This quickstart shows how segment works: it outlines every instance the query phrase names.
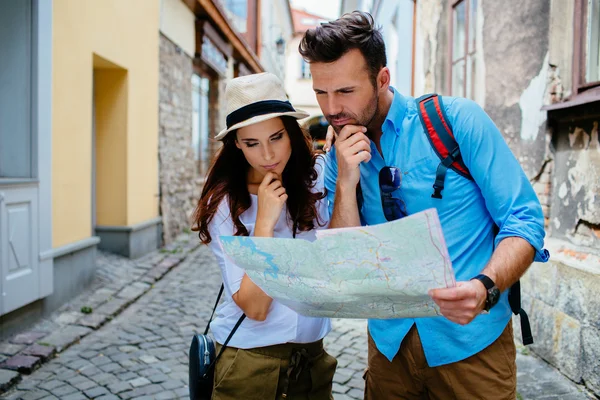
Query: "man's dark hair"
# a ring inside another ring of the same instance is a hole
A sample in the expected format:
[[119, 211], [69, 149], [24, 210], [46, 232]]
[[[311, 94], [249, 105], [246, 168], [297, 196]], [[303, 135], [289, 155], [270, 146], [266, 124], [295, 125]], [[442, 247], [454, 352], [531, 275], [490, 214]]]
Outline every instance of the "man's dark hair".
[[380, 70], [387, 65], [385, 46], [380, 29], [375, 27], [373, 17], [368, 13], [360, 11], [355, 11], [343, 15], [338, 19], [307, 30], [299, 45], [299, 52], [308, 63], [321, 62], [330, 63], [336, 61], [349, 51], [357, 48], [365, 58], [371, 81], [376, 87], [376, 77]]

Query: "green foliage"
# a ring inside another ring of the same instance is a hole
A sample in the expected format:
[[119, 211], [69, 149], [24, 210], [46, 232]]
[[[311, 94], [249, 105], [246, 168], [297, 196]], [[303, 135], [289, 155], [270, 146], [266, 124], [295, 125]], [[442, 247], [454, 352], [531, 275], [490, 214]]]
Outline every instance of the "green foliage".
[[90, 314], [94, 311], [93, 310], [91, 307], [87, 306], [82, 306], [81, 308], [81, 312], [85, 314]]

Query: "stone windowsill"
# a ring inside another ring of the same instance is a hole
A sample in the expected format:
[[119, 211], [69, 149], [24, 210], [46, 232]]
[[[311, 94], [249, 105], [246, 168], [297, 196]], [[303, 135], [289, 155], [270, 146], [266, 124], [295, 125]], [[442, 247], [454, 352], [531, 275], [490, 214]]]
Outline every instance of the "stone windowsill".
[[594, 254], [591, 249], [578, 246], [563, 240], [552, 238], [545, 238], [545, 246], [550, 253], [550, 262], [559, 262], [570, 267], [578, 269], [591, 274], [600, 275], [600, 254]]
[[541, 110], [550, 111], [564, 109], [578, 106], [583, 105], [594, 102], [600, 101], [600, 87], [598, 88], [594, 88], [582, 93], [575, 96], [571, 99], [566, 101], [548, 105], [543, 106]]

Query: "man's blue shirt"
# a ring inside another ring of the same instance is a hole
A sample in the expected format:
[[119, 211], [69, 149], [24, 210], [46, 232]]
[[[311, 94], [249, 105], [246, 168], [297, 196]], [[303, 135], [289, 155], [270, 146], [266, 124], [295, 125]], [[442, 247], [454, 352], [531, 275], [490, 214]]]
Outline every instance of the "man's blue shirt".
[[[475, 102], [461, 98], [443, 98], [446, 113], [461, 151], [463, 160], [475, 180], [471, 181], [450, 170], [446, 173], [442, 200], [432, 198], [436, 169], [440, 161], [428, 140], [418, 116], [416, 99], [404, 97], [394, 90], [394, 98], [382, 128], [381, 146], [383, 158], [372, 141], [371, 146], [372, 160], [360, 165], [363, 197], [361, 215], [366, 224], [372, 225], [386, 222], [381, 205], [378, 174], [383, 166], [396, 166], [402, 173], [401, 188], [393, 194], [404, 201], [409, 215], [430, 208], [437, 209], [457, 281], [467, 281], [479, 274], [489, 261], [495, 246], [505, 237], [520, 237], [526, 240], [536, 249], [535, 261], [547, 261], [549, 255], [543, 248], [544, 229], [541, 205], [524, 172], [491, 119]], [[369, 320], [369, 331], [378, 349], [391, 361], [397, 353], [403, 339], [413, 324], [416, 324], [428, 364], [432, 367], [462, 360], [484, 349], [498, 338], [512, 316], [506, 290], [498, 303], [488, 314], [479, 315], [468, 325], [462, 326], [442, 317], [384, 320]], [[326, 158], [325, 183], [331, 213], [333, 209], [337, 172], [335, 145]], [[495, 225], [500, 229], [495, 236]]]

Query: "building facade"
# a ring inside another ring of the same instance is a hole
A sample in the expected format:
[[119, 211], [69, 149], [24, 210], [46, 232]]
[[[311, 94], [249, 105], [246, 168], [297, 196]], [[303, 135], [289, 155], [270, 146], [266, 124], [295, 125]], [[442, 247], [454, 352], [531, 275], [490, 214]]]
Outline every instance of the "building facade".
[[0, 337], [7, 335], [18, 323], [19, 319], [31, 319], [40, 314], [43, 307], [43, 300], [54, 293], [54, 278], [52, 184], [52, 85], [52, 4], [40, 1], [7, 2], [0, 4], [0, 49], [4, 55], [0, 70], [0, 138]]
[[306, 31], [315, 27], [319, 24], [327, 21], [326, 18], [313, 14], [301, 9], [292, 9], [293, 22], [294, 28], [294, 34], [287, 46], [286, 51], [286, 62], [285, 87], [291, 102], [295, 107], [309, 113], [309, 117], [301, 121], [302, 125], [310, 134], [317, 149], [323, 146], [328, 124], [321, 111], [316, 98], [312, 85], [312, 78], [309, 65], [300, 54], [298, 49], [301, 39]]
[[[239, 1], [193, 0], [130, 1], [108, 0], [84, 2], [25, 0], [0, 4], [0, 48], [6, 56], [0, 67], [0, 218], [0, 337], [5, 337], [33, 323], [85, 289], [94, 277], [97, 248], [134, 259], [155, 249], [191, 226], [191, 215], [199, 196], [205, 173], [220, 144], [211, 138], [225, 126], [224, 88], [229, 78], [264, 70], [258, 56], [260, 1], [248, 0], [241, 11]], [[237, 13], [246, 19], [243, 33], [234, 26], [244, 23]]]
[[258, 50], [258, 54], [262, 64], [266, 71], [273, 73], [279, 77], [283, 82], [286, 79], [287, 71], [287, 61], [286, 52], [289, 42], [294, 38], [294, 29], [292, 17], [292, 11], [289, 0], [261, 0], [261, 14], [259, 30], [260, 40], [260, 46]]
[[[532, 183], [542, 204], [546, 220], [546, 247], [551, 251], [551, 261], [546, 264], [534, 264], [522, 279], [523, 306], [530, 316], [535, 343], [529, 348], [576, 382], [583, 383], [598, 395], [600, 391], [600, 306], [597, 294], [600, 289], [600, 146], [598, 139], [598, 122], [600, 118], [600, 2], [596, 0], [508, 0], [500, 2], [489, 0], [431, 0], [369, 1], [351, 0], [342, 2], [343, 12], [359, 9], [371, 11], [382, 27], [388, 49], [388, 64], [399, 88], [404, 88], [403, 93], [418, 96], [431, 92], [471, 98], [480, 104], [495, 122]], [[391, 15], [409, 25], [412, 35], [395, 42], [395, 23], [386, 22]], [[414, 49], [409, 59], [395, 60], [394, 54], [407, 56], [410, 48]], [[394, 15], [393, 7], [402, 12]], [[410, 79], [412, 91], [406, 84]]]
[[298, 50], [299, 44], [305, 32], [309, 29], [316, 27], [319, 23], [326, 22], [325, 18], [297, 9], [292, 9], [292, 13], [294, 25], [294, 35], [287, 45], [286, 50], [286, 64], [285, 87], [291, 102], [294, 106], [299, 108], [309, 113], [310, 117], [318, 117], [322, 115], [313, 90], [309, 64], [303, 59]]
[[116, 0], [83, 2], [26, 0], [18, 2], [4, 2], [0, 5], [1, 47], [6, 57], [0, 67], [1, 93], [0, 142], [0, 256], [2, 295], [0, 299], [0, 336], [5, 336], [52, 311], [85, 288], [94, 276], [96, 248], [103, 248], [133, 257], [157, 248], [160, 222], [158, 214], [157, 191], [158, 91], [158, 3], [135, 0], [122, 4]]

